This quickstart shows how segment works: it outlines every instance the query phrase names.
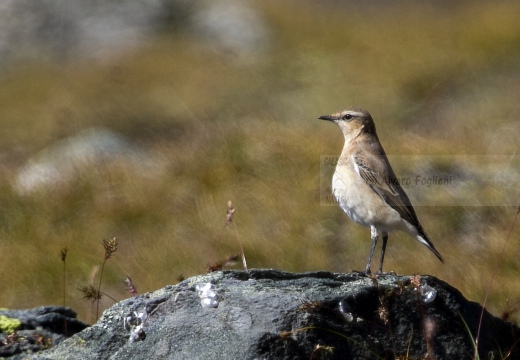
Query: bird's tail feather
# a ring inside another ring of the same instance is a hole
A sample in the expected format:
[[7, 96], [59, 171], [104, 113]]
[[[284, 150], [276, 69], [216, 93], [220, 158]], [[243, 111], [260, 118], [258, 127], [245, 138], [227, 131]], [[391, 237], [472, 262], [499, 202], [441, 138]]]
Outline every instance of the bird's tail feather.
[[433, 244], [427, 235], [423, 231], [423, 234], [421, 234], [417, 235], [417, 240], [423, 244], [431, 250], [438, 258], [443, 264], [444, 262], [444, 260], [440, 253], [436, 250]]

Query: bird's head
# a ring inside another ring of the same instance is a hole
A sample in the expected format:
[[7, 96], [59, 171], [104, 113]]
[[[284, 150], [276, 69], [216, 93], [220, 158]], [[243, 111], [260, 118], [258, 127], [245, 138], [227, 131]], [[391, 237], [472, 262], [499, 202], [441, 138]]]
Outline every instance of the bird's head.
[[357, 108], [348, 108], [344, 110], [330, 115], [321, 116], [317, 119], [331, 121], [339, 125], [346, 138], [350, 138], [355, 134], [365, 133], [372, 134], [376, 133], [373, 120], [369, 112], [365, 110]]

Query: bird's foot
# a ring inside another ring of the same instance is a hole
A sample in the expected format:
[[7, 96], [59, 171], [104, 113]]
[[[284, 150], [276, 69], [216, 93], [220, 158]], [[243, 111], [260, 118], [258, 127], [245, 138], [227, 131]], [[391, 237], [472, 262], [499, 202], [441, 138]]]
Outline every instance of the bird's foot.
[[366, 275], [370, 275], [371, 273], [370, 264], [368, 264], [365, 270], [364, 274]]

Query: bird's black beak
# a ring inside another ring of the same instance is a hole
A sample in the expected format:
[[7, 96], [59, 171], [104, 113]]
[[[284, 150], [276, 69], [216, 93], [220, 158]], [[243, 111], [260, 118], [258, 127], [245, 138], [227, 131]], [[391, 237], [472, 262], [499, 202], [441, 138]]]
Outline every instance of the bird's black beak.
[[333, 116], [329, 115], [324, 115], [326, 116], [322, 116], [318, 117], [318, 119], [330, 121], [334, 121], [338, 119], [337, 118]]

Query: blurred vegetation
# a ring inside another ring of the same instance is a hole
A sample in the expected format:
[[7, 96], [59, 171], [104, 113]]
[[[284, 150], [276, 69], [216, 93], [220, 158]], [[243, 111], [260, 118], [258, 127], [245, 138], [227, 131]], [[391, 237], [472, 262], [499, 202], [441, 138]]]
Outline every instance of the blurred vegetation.
[[[337, 207], [320, 204], [320, 156], [340, 153], [344, 141], [339, 129], [316, 118], [353, 104], [368, 109], [375, 119], [381, 141], [389, 155], [517, 155], [519, 134], [520, 35], [519, 2], [407, 3], [347, 6], [339, 2], [266, 1], [252, 3], [270, 25], [270, 45], [262, 51], [237, 57], [212, 50], [201, 38], [186, 32], [165, 30], [122, 56], [97, 62], [77, 60], [20, 62], [0, 71], [0, 239], [1, 307], [20, 308], [63, 303], [61, 249], [68, 248], [66, 301], [84, 320], [91, 321], [91, 306], [77, 289], [88, 283], [92, 270], [103, 258], [102, 240], [117, 237], [120, 245], [103, 276], [103, 291], [120, 300], [130, 296], [123, 282], [128, 274], [141, 294], [176, 282], [179, 275], [190, 276], [204, 272], [208, 265], [240, 251], [234, 228], [224, 228], [228, 199], [237, 208], [234, 215], [249, 267], [295, 271], [326, 270], [340, 272], [363, 269], [369, 250], [369, 230], [355, 224]], [[391, 234], [384, 269], [402, 274], [432, 274], [459, 288], [468, 298], [482, 303], [493, 273], [497, 274], [489, 294], [488, 307], [496, 316], [511, 311], [510, 320], [519, 320], [520, 296], [519, 225], [513, 228], [505, 253], [501, 253], [516, 215], [516, 206], [420, 206], [415, 210], [446, 262], [443, 266], [428, 250], [403, 234]], [[16, 175], [29, 158], [53, 143], [92, 126], [104, 126], [125, 135], [159, 165], [159, 171], [139, 170], [116, 163], [87, 167], [72, 184], [20, 195], [13, 187]], [[493, 193], [476, 190], [463, 196], [479, 199], [486, 205]], [[395, 163], [397, 173], [413, 173], [418, 163]], [[518, 183], [518, 168], [513, 169], [511, 182]], [[103, 298], [102, 307], [111, 306], [111, 299]], [[422, 193], [413, 193], [412, 202]], [[479, 171], [478, 163], [470, 171]]]

